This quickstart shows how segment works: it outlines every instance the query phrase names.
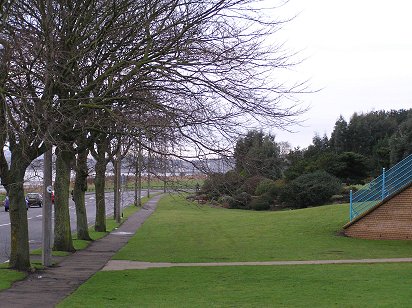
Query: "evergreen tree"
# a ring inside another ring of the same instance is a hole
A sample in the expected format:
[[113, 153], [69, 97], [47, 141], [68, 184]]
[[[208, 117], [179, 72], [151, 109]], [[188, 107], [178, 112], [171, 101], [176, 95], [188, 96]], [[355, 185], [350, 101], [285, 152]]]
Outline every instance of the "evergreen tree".
[[307, 158], [309, 157], [316, 156], [320, 153], [330, 150], [329, 142], [328, 138], [326, 134], [322, 137], [321, 137], [317, 134], [316, 133], [312, 140], [312, 145], [309, 145], [309, 146], [305, 152], [304, 156]]
[[255, 176], [257, 175], [267, 177], [273, 179], [279, 179], [282, 175], [285, 163], [280, 154], [280, 146], [275, 141], [275, 137], [271, 135], [266, 135], [260, 131], [252, 130], [254, 131], [249, 131], [245, 137], [238, 140], [236, 144], [234, 155], [236, 162], [236, 171], [247, 177]]
[[391, 165], [395, 164], [412, 153], [412, 111], [408, 117], [399, 127], [398, 131], [394, 134], [390, 140], [390, 159]]
[[330, 139], [330, 145], [333, 150], [338, 153], [346, 151], [349, 147], [348, 142], [348, 124], [341, 114], [339, 118], [336, 122]]

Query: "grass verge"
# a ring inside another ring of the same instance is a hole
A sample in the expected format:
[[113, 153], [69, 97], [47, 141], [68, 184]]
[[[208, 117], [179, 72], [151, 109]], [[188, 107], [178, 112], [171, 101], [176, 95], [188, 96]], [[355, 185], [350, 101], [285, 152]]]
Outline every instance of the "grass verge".
[[0, 265], [0, 290], [3, 290], [9, 288], [13, 282], [24, 279], [27, 275], [27, 274], [23, 272], [19, 272], [14, 270], [10, 270], [6, 268], [6, 265]]
[[[114, 230], [119, 227], [119, 225], [129, 218], [133, 214], [141, 208], [133, 205], [123, 208], [123, 215], [121, 219], [121, 223], [117, 223], [114, 218], [106, 218], [106, 232], [98, 232], [94, 230], [94, 226], [89, 228], [89, 234], [92, 240], [97, 240], [105, 236]], [[75, 234], [73, 237], [73, 244], [76, 250], [81, 250], [86, 248], [92, 241], [78, 240]], [[143, 205], [150, 199], [144, 196], [141, 200]]]

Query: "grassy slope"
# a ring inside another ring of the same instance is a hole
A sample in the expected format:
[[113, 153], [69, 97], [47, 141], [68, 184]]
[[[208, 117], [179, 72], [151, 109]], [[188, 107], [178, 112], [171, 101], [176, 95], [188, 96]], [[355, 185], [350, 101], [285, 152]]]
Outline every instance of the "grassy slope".
[[[405, 307], [410, 305], [412, 277], [412, 264], [358, 264], [352, 265], [261, 266], [162, 268], [158, 269], [99, 272], [58, 306], [61, 307], [265, 307]], [[348, 258], [355, 257], [410, 256], [411, 242], [396, 241], [392, 242], [358, 240], [336, 236], [336, 232], [346, 220], [347, 206], [329, 206], [289, 212], [264, 213], [228, 210], [198, 206], [177, 200], [164, 199], [160, 207], [133, 239], [116, 257], [155, 261], [210, 261], [287, 259]]]
[[114, 259], [125, 259], [147, 261], [192, 262], [227, 261], [305, 260], [322, 259], [346, 259], [396, 257], [410, 257], [412, 250], [412, 241], [374, 241], [349, 238], [337, 235], [341, 228], [347, 221], [348, 206], [344, 205], [333, 205], [293, 211], [273, 212], [258, 212], [212, 208], [183, 201], [179, 198], [168, 197], [161, 200], [158, 210], [153, 214], [127, 246], [116, 255]]

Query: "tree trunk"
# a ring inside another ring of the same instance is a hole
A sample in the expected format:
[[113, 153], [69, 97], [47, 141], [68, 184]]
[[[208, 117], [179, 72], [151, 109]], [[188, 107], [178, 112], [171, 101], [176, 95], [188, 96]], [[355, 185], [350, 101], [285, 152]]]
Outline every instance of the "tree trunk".
[[139, 135], [139, 141], [138, 160], [138, 202], [138, 206], [142, 207], [142, 169], [143, 163], [142, 146], [141, 139], [142, 141], [141, 132]]
[[70, 223], [69, 202], [70, 179], [71, 163], [74, 154], [66, 150], [57, 150], [56, 167], [55, 196], [55, 216], [54, 239], [54, 245], [53, 250], [70, 252], [75, 251], [73, 246]]
[[147, 191], [147, 197], [150, 198], [150, 185], [151, 175], [150, 177], [151, 169], [151, 153], [149, 148], [148, 152], [148, 156], [147, 169], [147, 186], [148, 184]]
[[75, 204], [76, 211], [77, 233], [77, 238], [83, 240], [91, 240], [88, 230], [88, 225], [86, 209], [85, 202], [85, 193], [87, 190], [87, 177], [88, 173], [87, 160], [88, 151], [86, 150], [79, 153], [77, 159], [76, 170], [76, 174], [74, 186], [73, 196]]
[[119, 183], [117, 176], [118, 176], [118, 172], [117, 168], [118, 168], [117, 160], [115, 159], [113, 160], [113, 164], [114, 170], [113, 168], [114, 174], [113, 188], [114, 196], [114, 208], [113, 219], [116, 219], [117, 215], [117, 207], [119, 195], [118, 193], [119, 189], [118, 185]]
[[138, 165], [138, 161], [136, 158], [134, 163], [135, 165], [134, 183], [134, 205], [136, 206], [140, 205], [138, 203], [139, 194], [138, 196], [138, 174], [139, 170]]
[[[117, 201], [115, 204], [116, 209], [116, 214], [115, 218], [116, 222], [120, 224], [121, 222], [121, 211], [122, 191], [122, 186], [123, 180], [122, 182], [121, 167], [121, 159], [120, 157], [116, 159], [117, 169], [117, 173], [116, 177], [117, 183]], [[125, 183], [127, 183], [127, 179], [125, 179]]]
[[96, 175], [95, 176], [95, 186], [96, 212], [95, 227], [95, 231], [100, 232], [106, 232], [106, 220], [105, 197], [105, 181], [106, 163], [105, 159], [96, 161], [95, 170]]
[[115, 166], [116, 164], [115, 173], [115, 182], [116, 184], [114, 210], [114, 218], [116, 222], [120, 224], [121, 222], [121, 171], [121, 161], [120, 154], [114, 161]]
[[19, 167], [12, 163], [9, 180], [11, 184], [6, 186], [9, 196], [10, 206], [9, 210], [11, 226], [11, 254], [9, 264], [10, 267], [18, 270], [25, 271], [30, 269], [29, 243], [28, 232], [28, 228], [27, 211], [24, 193], [23, 181], [24, 179], [25, 167]]

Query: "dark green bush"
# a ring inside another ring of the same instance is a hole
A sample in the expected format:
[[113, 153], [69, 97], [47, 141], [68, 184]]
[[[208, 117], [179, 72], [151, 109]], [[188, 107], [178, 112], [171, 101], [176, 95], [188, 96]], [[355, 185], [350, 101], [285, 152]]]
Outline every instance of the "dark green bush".
[[344, 186], [342, 189], [342, 193], [345, 194], [349, 194], [350, 192], [351, 189], [354, 192], [358, 191], [359, 187], [359, 184], [358, 186], [356, 185], [347, 185], [349, 186]]
[[246, 179], [245, 180], [241, 188], [242, 192], [245, 192], [251, 195], [254, 195], [257, 187], [259, 186], [262, 181], [264, 181], [268, 180], [268, 179], [262, 176], [257, 175]]
[[255, 193], [256, 196], [259, 196], [270, 191], [275, 188], [275, 182], [272, 180], [266, 178], [259, 182], [259, 183], [256, 188], [254, 193]]
[[220, 196], [227, 195], [234, 196], [239, 189], [239, 187], [243, 184], [244, 180], [240, 175], [233, 171], [230, 171], [225, 174], [216, 173], [214, 174], [210, 174], [206, 180], [205, 180], [204, 184], [201, 189], [200, 193], [207, 195], [208, 199], [217, 201]]
[[236, 201], [232, 196], [226, 195], [224, 195], [220, 197], [218, 201], [219, 204], [226, 208], [232, 208], [236, 207]]
[[269, 210], [271, 207], [273, 203], [273, 199], [269, 193], [265, 193], [263, 194], [255, 197], [251, 200], [250, 205], [250, 209], [258, 211], [265, 210]]
[[250, 209], [250, 205], [249, 205], [252, 199], [252, 196], [249, 194], [245, 192], [242, 192], [234, 196], [235, 202], [234, 206], [230, 208], [248, 209]]
[[345, 195], [334, 195], [330, 198], [330, 202], [335, 203], [341, 203], [348, 202], [347, 198], [345, 198]]
[[297, 208], [303, 208], [316, 205], [321, 205], [327, 202], [332, 196], [341, 193], [342, 184], [339, 179], [331, 175], [324, 171], [318, 171], [316, 172], [302, 175], [290, 182], [286, 184], [281, 193], [281, 200], [287, 203], [290, 207]]
[[256, 189], [255, 194], [255, 195], [260, 196], [258, 195], [268, 194], [271, 198], [272, 199], [276, 198], [280, 194], [283, 189], [285, 185], [284, 180], [278, 180], [274, 181], [266, 179], [262, 181], [261, 181]]

